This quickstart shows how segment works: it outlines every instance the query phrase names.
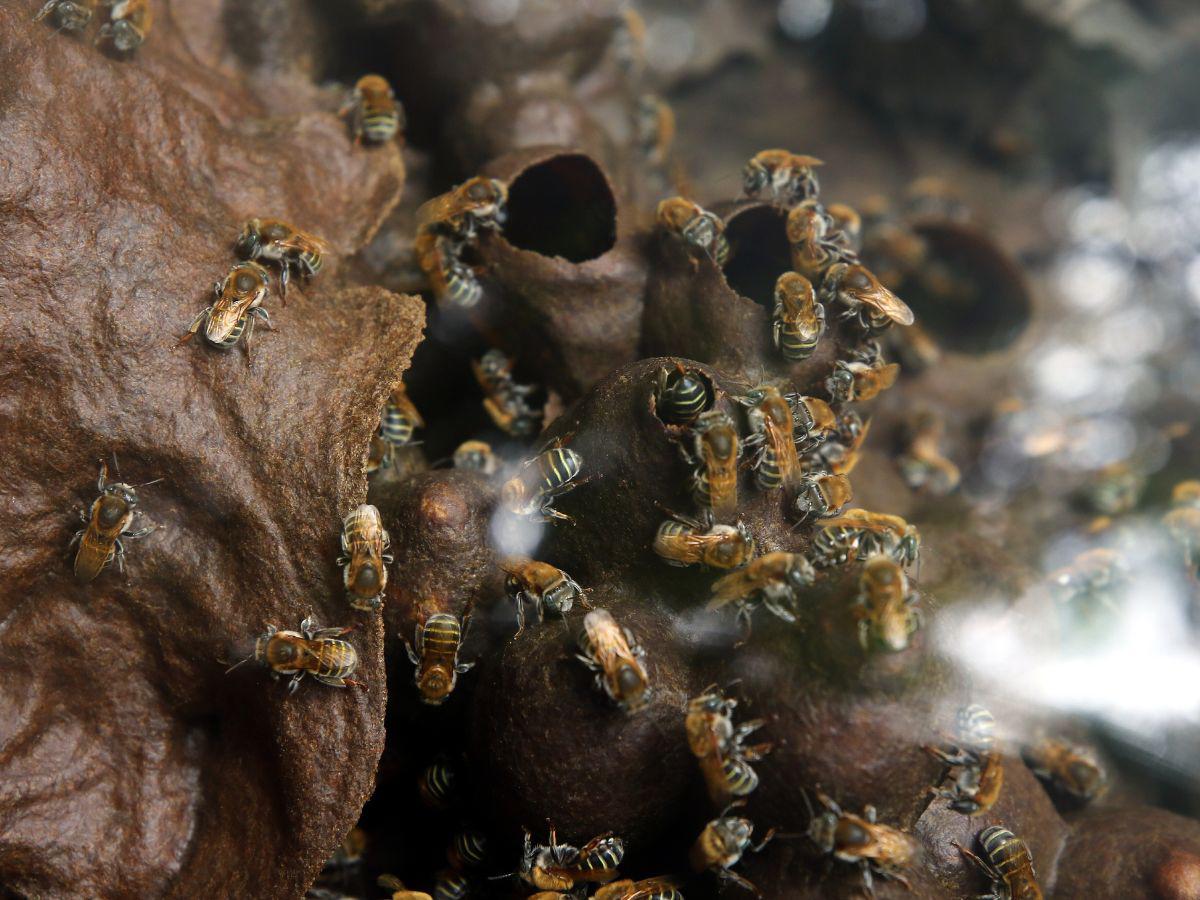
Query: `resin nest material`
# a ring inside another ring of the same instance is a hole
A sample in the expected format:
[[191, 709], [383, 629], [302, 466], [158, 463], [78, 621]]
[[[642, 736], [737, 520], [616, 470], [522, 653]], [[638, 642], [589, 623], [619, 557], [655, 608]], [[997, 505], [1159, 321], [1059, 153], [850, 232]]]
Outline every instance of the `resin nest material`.
[[[383, 745], [384, 674], [382, 626], [349, 614], [336, 568], [337, 522], [364, 497], [363, 458], [379, 409], [418, 341], [424, 315], [416, 299], [341, 282], [341, 260], [362, 246], [399, 197], [405, 173], [396, 150], [358, 151], [335, 114], [311, 106], [311, 85], [278, 96], [281, 106], [302, 98], [310, 113], [281, 116], [255, 98], [242, 75], [198, 62], [167, 14], [132, 60], [118, 58], [37, 22], [21, 3], [0, 11], [3, 102], [0, 279], [12, 301], [0, 316], [8, 401], [3, 412], [6, 500], [0, 645], [0, 783], [0, 885], [20, 896], [298, 896], [358, 816]], [[294, 282], [285, 308], [273, 283], [266, 302], [276, 330], [258, 328], [249, 362], [241, 346], [221, 352], [198, 338], [176, 345], [234, 261], [233, 243], [245, 219], [277, 215], [327, 240], [326, 266], [311, 283]], [[350, 626], [366, 691], [333, 689], [307, 678], [294, 695], [253, 664], [226, 675], [268, 625], [294, 630], [310, 613], [323, 626]], [[137, 489], [148, 535], [128, 542], [123, 575], [113, 563], [88, 584], [74, 579], [69, 541], [93, 499], [99, 461], [108, 461], [110, 480], [156, 483]]]

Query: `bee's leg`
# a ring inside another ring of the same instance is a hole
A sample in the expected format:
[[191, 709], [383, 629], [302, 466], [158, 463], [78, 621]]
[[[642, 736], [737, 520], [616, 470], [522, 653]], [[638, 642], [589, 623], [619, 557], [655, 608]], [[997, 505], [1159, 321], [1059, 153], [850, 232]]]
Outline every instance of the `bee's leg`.
[[290, 680], [288, 688], [288, 696], [294, 695], [303, 677], [304, 672], [301, 670], [296, 673]]
[[368, 683], [364, 681], [348, 678], [342, 679], [344, 686], [353, 687], [363, 691], [368, 691]]
[[869, 897], [874, 897], [874, 891], [872, 870], [867, 860], [861, 860], [860, 864], [865, 893]]
[[121, 537], [128, 539], [134, 539], [143, 537], [151, 533], [156, 530], [157, 526], [153, 524], [149, 524], [138, 530], [126, 532]]
[[180, 346], [190, 340], [197, 332], [202, 322], [209, 313], [210, 307], [206, 307], [192, 321], [184, 335], [177, 340], [176, 346]]
[[719, 869], [717, 873], [722, 881], [730, 881], [759, 898], [763, 897], [762, 892], [752, 882], [740, 875], [728, 869]]
[[69, 544], [68, 549], [72, 548], [79, 542], [86, 531], [86, 529], [81, 529], [76, 531]]
[[124, 566], [124, 557], [125, 553], [124, 546], [119, 538], [114, 541], [113, 555], [117, 565], [118, 571], [123, 575], [125, 571]]
[[516, 610], [517, 629], [513, 637], [514, 640], [523, 633], [525, 621], [524, 612], [524, 593], [522, 592], [516, 595], [514, 599]]
[[52, 12], [60, 0], [47, 0], [47, 1], [36, 16], [35, 15], [34, 21], [40, 21]]
[[287, 297], [287, 289], [290, 278], [290, 265], [284, 260], [280, 260], [280, 274], [279, 278], [280, 290], [280, 296], [283, 303], [286, 307]]
[[543, 517], [542, 521], [548, 521], [551, 519], [565, 521], [573, 525], [575, 524], [575, 519], [570, 515], [557, 510], [548, 505], [543, 507], [540, 511]]

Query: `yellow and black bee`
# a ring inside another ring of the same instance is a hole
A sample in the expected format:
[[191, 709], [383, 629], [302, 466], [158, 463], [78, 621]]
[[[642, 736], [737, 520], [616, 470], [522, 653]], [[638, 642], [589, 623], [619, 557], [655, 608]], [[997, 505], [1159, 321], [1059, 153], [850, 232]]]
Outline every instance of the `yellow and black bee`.
[[388, 81], [380, 75], [368, 74], [359, 79], [346, 106], [341, 110], [341, 114], [351, 116], [351, 130], [357, 144], [364, 140], [375, 143], [384, 143], [393, 139], [404, 126], [404, 113]]
[[79, 544], [74, 563], [74, 574], [79, 581], [89, 582], [96, 578], [107, 564], [115, 558], [119, 570], [123, 571], [124, 546], [121, 539], [141, 538], [153, 531], [153, 525], [131, 531], [135, 518], [141, 514], [136, 509], [138, 498], [135, 488], [122, 482], [107, 482], [107, 465], [101, 460], [97, 488], [99, 495], [87, 511], [80, 511], [80, 518], [87, 526], [74, 534], [71, 545]]

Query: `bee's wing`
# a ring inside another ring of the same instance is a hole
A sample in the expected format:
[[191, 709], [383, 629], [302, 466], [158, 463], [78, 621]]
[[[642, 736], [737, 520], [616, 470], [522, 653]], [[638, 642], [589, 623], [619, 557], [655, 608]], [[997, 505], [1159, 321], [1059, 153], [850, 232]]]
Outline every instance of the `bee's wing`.
[[328, 251], [328, 245], [326, 241], [315, 235], [293, 228], [287, 236], [278, 240], [279, 244], [287, 250], [299, 253], [313, 251], [324, 253]]
[[896, 323], [907, 326], [913, 324], [915, 318], [911, 309], [896, 295], [882, 284], [874, 274], [864, 268], [872, 284], [868, 289], [855, 293], [856, 298], [867, 305], [886, 315]]
[[432, 198], [421, 205], [417, 210], [416, 215], [418, 227], [422, 227], [434, 224], [449, 218], [460, 211], [456, 191], [450, 191]]
[[750, 580], [747, 569], [741, 569], [719, 579], [712, 586], [712, 596], [706, 605], [707, 609], [712, 610], [720, 608], [744, 595], [748, 592], [750, 585]]

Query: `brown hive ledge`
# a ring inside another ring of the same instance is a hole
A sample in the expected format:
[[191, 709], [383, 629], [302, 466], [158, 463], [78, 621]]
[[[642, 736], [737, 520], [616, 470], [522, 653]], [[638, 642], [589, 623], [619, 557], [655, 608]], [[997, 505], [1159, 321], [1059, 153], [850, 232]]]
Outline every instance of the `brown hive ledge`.
[[[363, 458], [380, 406], [419, 338], [423, 314], [416, 300], [339, 281], [340, 260], [362, 245], [400, 194], [404, 172], [396, 151], [361, 152], [332, 113], [273, 117], [236, 78], [196, 62], [169, 12], [134, 57], [120, 60], [38, 22], [24, 4], [0, 11], [3, 98], [0, 282], [13, 300], [0, 316], [7, 401], [3, 411], [6, 500], [0, 645], [3, 721], [0, 727], [0, 884], [21, 896], [298, 896], [348, 828], [370, 791], [383, 740], [384, 681], [381, 624], [348, 611], [335, 564], [339, 519], [364, 497]], [[267, 298], [276, 331], [257, 330], [251, 366], [241, 351], [175, 343], [232, 263], [232, 243], [246, 216], [278, 215], [330, 241], [329, 265], [312, 284], [293, 286], [288, 307]], [[224, 674], [268, 624], [294, 629], [309, 612], [323, 625], [351, 625], [367, 693], [305, 682], [293, 697], [255, 666]], [[89, 585], [74, 581], [68, 547], [79, 509], [94, 500], [97, 461], [115, 454], [126, 482], [163, 481], [143, 489], [139, 508], [158, 530], [129, 544], [125, 576], [111, 566]]]

